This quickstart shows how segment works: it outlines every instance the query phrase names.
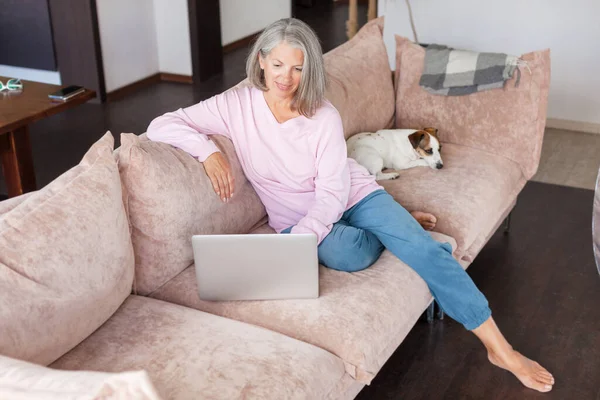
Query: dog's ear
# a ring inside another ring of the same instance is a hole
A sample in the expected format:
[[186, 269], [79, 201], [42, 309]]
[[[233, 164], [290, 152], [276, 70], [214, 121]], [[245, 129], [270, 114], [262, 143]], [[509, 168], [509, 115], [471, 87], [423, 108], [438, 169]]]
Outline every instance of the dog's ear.
[[410, 142], [414, 150], [415, 149], [419, 146], [419, 144], [424, 137], [426, 133], [422, 131], [417, 131], [412, 134], [408, 136]]
[[424, 128], [423, 130], [436, 137], [437, 139], [437, 135], [438, 129], [433, 127], [426, 127], [428, 128]]

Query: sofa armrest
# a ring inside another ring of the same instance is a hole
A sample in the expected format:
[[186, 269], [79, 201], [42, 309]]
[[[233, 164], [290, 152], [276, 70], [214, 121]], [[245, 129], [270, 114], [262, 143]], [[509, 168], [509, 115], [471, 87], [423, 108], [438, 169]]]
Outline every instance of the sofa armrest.
[[521, 67], [521, 78], [518, 86], [516, 85], [517, 73], [505, 84], [504, 88], [485, 91], [463, 96], [444, 96], [429, 94], [418, 85], [423, 69], [425, 50], [408, 39], [396, 36], [397, 50], [397, 57], [395, 77], [396, 93], [396, 128], [420, 128], [431, 126], [439, 129], [439, 136], [442, 141], [462, 145], [501, 156], [513, 161], [519, 165], [526, 179], [530, 179], [536, 172], [539, 164], [545, 125], [550, 77], [550, 51], [546, 50], [527, 53], [522, 56], [529, 68]]

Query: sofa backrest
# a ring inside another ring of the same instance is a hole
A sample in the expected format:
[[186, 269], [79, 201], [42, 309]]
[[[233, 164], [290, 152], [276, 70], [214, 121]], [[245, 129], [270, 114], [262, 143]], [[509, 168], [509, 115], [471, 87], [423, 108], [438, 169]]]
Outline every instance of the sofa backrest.
[[90, 148], [80, 163], [40, 190], [9, 201], [0, 208], [4, 211], [0, 216], [0, 354], [45, 365], [49, 364], [73, 348], [103, 324], [130, 294], [133, 280], [134, 264], [129, 227], [122, 201], [121, 183], [116, 162], [112, 154], [114, 141], [112, 134], [108, 133]]
[[12, 210], [13, 209], [28, 198], [36, 192], [29, 192], [18, 196], [14, 197], [1, 201], [0, 202], [0, 215], [4, 214]]
[[253, 188], [245, 177], [231, 141], [224, 136], [214, 135], [210, 137], [228, 158], [236, 184], [235, 196], [225, 205], [216, 194], [202, 164], [184, 151], [163, 143], [150, 141], [143, 134], [140, 138], [134, 134], [122, 134], [118, 158], [123, 190], [123, 199], [130, 221], [136, 268], [134, 290], [137, 294], [148, 295], [167, 282], [193, 263], [192, 236], [198, 234], [234, 234], [247, 233], [267, 215], [265, 209]]
[[424, 68], [425, 50], [420, 46], [403, 37], [396, 36], [396, 128], [420, 128], [431, 126], [439, 129], [439, 136], [442, 141], [465, 146], [504, 157], [519, 165], [525, 178], [529, 179], [535, 174], [540, 160], [546, 117], [550, 78], [550, 50], [530, 52], [521, 56], [528, 63], [528, 67], [521, 67], [520, 82], [516, 85], [517, 73], [500, 89], [489, 90], [462, 96], [445, 96], [432, 94], [421, 88], [419, 83]]
[[371, 132], [392, 127], [394, 122], [395, 102], [395, 94], [387, 52], [383, 39], [383, 18], [378, 18], [369, 22], [350, 40], [330, 51], [324, 55], [325, 66], [329, 81], [326, 97], [337, 109], [342, 118], [346, 138], [361, 132]]

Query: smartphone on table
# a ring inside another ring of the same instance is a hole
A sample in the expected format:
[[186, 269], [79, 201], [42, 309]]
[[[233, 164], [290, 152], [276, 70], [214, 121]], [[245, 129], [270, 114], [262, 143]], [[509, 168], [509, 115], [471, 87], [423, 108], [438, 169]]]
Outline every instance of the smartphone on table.
[[48, 95], [49, 98], [54, 101], [66, 101], [71, 98], [75, 96], [84, 92], [85, 88], [80, 86], [72, 85], [61, 89], [55, 92]]

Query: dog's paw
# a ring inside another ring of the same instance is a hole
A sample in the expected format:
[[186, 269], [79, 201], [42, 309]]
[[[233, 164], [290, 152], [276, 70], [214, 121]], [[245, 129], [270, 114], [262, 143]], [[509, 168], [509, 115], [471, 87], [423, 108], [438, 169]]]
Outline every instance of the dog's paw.
[[391, 180], [396, 179], [399, 177], [399, 173], [395, 172], [385, 173], [380, 172], [376, 174], [376, 180]]

